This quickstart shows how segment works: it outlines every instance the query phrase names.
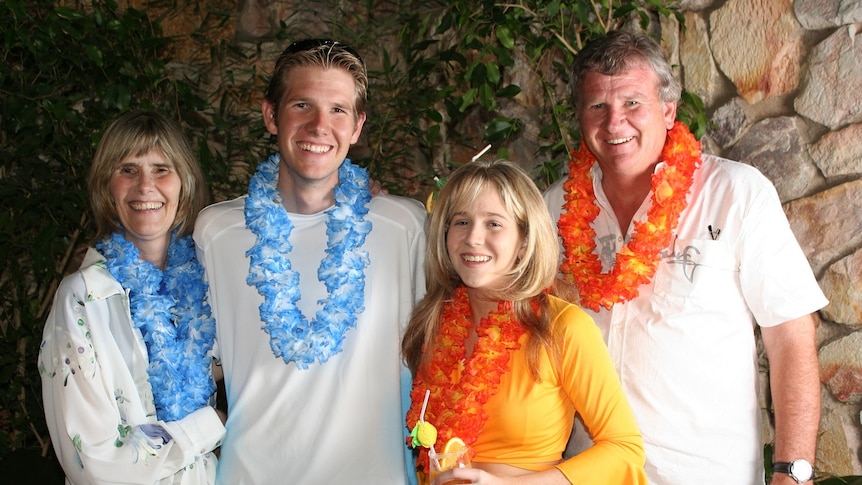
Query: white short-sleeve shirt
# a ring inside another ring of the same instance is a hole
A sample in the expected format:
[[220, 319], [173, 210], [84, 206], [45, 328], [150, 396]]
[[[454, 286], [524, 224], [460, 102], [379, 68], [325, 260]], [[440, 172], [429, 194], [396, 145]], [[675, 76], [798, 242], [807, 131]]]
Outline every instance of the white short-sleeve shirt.
[[[424, 293], [424, 278], [421, 264], [425, 249], [424, 208], [415, 200], [381, 194], [371, 200], [366, 218], [373, 225], [362, 248], [369, 252], [370, 262], [365, 271], [366, 280], [364, 310], [358, 317], [356, 327], [347, 331], [342, 351], [325, 362], [302, 370], [272, 354], [269, 335], [263, 330], [258, 307], [264, 300], [255, 287], [245, 283], [250, 268], [246, 252], [255, 242], [255, 235], [245, 226], [244, 197], [210, 206], [199, 215], [194, 234], [199, 256], [206, 269], [217, 330], [216, 354], [223, 367], [229, 408], [226, 435], [220, 455], [217, 482], [230, 485], [276, 483], [306, 484], [343, 483], [366, 484], [404, 484], [406, 475], [404, 408], [401, 401], [403, 367], [400, 354], [401, 337], [414, 304]], [[323, 283], [318, 280], [317, 271], [327, 245], [326, 224], [328, 216], [323, 212], [312, 215], [289, 214], [293, 224], [291, 266], [300, 276], [301, 298], [297, 305], [309, 320], [319, 308], [317, 301], [328, 296]]]
[[[665, 249], [657, 271], [651, 282], [640, 286], [638, 298], [591, 314], [601, 329], [644, 437], [647, 457], [646, 467], [650, 482], [660, 484], [763, 484], [761, 413], [759, 402], [755, 326], [774, 326], [823, 308], [827, 302], [792, 232], [773, 185], [753, 167], [704, 154], [702, 167], [696, 171], [688, 206], [681, 215], [671, 246]], [[591, 170], [600, 213], [595, 222], [597, 248], [606, 272], [612, 267], [616, 255], [632, 231], [622, 234], [601, 186], [601, 171], [597, 163]], [[564, 204], [562, 180], [547, 190], [544, 198], [556, 221]], [[632, 220], [645, 220], [650, 204], [648, 196]]]

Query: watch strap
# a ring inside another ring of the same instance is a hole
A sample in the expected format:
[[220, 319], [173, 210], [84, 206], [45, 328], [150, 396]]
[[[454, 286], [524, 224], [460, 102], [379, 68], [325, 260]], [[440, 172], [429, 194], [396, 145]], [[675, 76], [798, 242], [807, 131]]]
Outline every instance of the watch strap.
[[[810, 468], [811, 470], [808, 477], [802, 477], [798, 476], [794, 473], [793, 466], [794, 462], [773, 462], [773, 473], [783, 473], [788, 475], [792, 478], [798, 483], [804, 483], [814, 478], [813, 467]], [[803, 459], [798, 461], [805, 461], [805, 465], [809, 463]]]

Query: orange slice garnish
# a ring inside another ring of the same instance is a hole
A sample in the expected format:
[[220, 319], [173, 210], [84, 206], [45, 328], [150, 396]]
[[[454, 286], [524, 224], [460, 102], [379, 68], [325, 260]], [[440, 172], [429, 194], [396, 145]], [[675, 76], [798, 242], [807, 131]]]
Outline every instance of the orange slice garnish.
[[[465, 442], [461, 439], [457, 437], [453, 437], [446, 442], [443, 448], [442, 454], [456, 453], [460, 451], [467, 450], [468, 448]], [[458, 460], [454, 457], [449, 458], [440, 458], [440, 470], [447, 470], [455, 467]]]
[[446, 442], [443, 449], [443, 453], [450, 453], [457, 452], [468, 448], [463, 440], [457, 437], [453, 437]]

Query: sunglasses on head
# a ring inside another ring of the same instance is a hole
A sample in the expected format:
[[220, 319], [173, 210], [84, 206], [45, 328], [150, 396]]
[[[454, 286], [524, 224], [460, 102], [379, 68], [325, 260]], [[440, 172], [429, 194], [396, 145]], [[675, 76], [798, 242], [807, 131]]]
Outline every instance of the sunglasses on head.
[[292, 43], [284, 50], [281, 56], [298, 53], [314, 49], [321, 46], [328, 46], [332, 49], [340, 49], [356, 57], [364, 67], [364, 62], [360, 55], [352, 48], [348, 45], [334, 40], [326, 39], [304, 39]]

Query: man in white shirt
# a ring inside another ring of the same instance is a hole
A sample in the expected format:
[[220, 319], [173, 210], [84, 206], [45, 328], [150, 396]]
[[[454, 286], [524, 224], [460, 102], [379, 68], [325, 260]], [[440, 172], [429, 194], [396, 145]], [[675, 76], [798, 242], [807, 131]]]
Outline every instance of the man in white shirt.
[[384, 194], [370, 199], [367, 173], [345, 158], [350, 146], [358, 140], [365, 118], [367, 79], [364, 63], [356, 52], [345, 44], [321, 38], [292, 43], [279, 57], [261, 108], [267, 130], [277, 137], [278, 152], [260, 164], [245, 196], [209, 207], [200, 214], [194, 234], [200, 257], [206, 268], [217, 329], [215, 355], [223, 367], [228, 403], [227, 432], [220, 455], [217, 482], [224, 484], [290, 483], [295, 484], [351, 483], [358, 484], [403, 483], [407, 481], [404, 411], [401, 400], [402, 378], [409, 386], [409, 375], [400, 361], [400, 335], [414, 304], [425, 290], [421, 263], [425, 246], [423, 206], [414, 200]]
[[[587, 45], [577, 56], [572, 77], [573, 94], [584, 143], [574, 157], [568, 176], [550, 188], [544, 198], [558, 225], [565, 250], [562, 271], [578, 284], [582, 302], [602, 330], [645, 440], [647, 474], [652, 484], [763, 484], [764, 480], [760, 408], [758, 402], [755, 327], [759, 328], [769, 361], [772, 400], [775, 416], [775, 485], [809, 482], [815, 453], [820, 409], [820, 393], [813, 313], [827, 303], [788, 224], [775, 189], [766, 178], [750, 166], [700, 153], [700, 146], [685, 126], [674, 120], [681, 89], [659, 44], [644, 34], [615, 30]], [[582, 442], [587, 433], [575, 431], [574, 442]]]

